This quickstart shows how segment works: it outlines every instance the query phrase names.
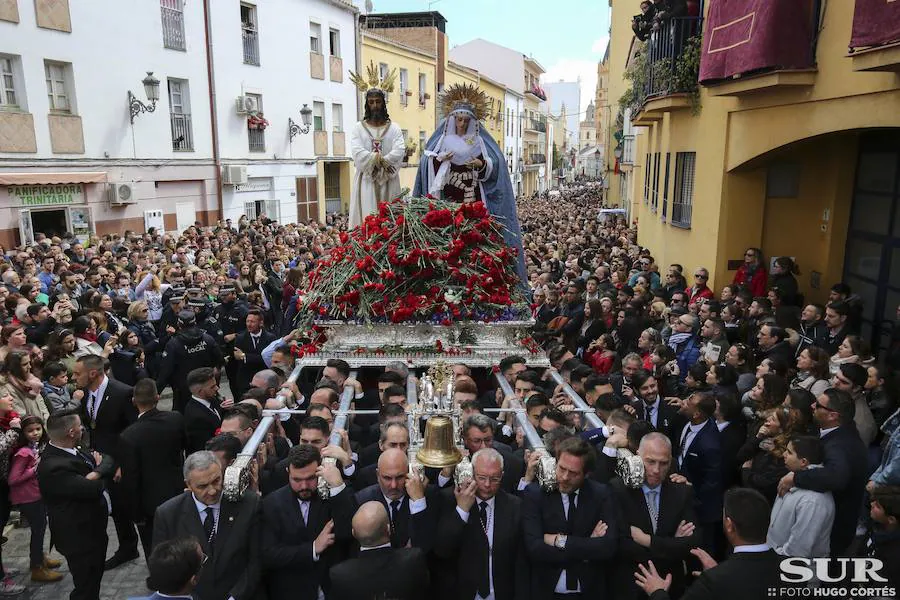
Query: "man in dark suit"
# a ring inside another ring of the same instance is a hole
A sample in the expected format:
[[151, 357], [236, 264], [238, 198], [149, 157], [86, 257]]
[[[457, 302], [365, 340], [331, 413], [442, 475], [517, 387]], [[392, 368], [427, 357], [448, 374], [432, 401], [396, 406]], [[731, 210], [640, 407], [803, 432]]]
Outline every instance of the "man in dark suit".
[[117, 466], [115, 474], [107, 485], [112, 504], [112, 515], [118, 539], [118, 549], [106, 563], [105, 568], [112, 569], [138, 557], [138, 536], [130, 515], [131, 511], [120, 484], [121, 474], [121, 457], [119, 451], [119, 435], [137, 419], [137, 411], [132, 403], [133, 391], [131, 387], [105, 376], [103, 357], [86, 354], [78, 359], [73, 368], [73, 376], [78, 387], [84, 394], [80, 412], [81, 420], [85, 424], [89, 440], [88, 446], [102, 454], [111, 456]]
[[231, 382], [232, 392], [235, 398], [240, 398], [245, 391], [250, 388], [250, 381], [257, 372], [267, 368], [261, 353], [269, 344], [275, 340], [276, 336], [272, 333], [263, 329], [264, 315], [259, 309], [251, 309], [246, 316], [246, 330], [238, 334], [234, 342], [233, 356], [238, 363], [235, 380]]
[[71, 600], [96, 600], [99, 596], [108, 540], [106, 530], [109, 514], [109, 506], [101, 474], [96, 470], [99, 453], [89, 456], [76, 450], [82, 438], [83, 429], [78, 411], [67, 411], [50, 416], [46, 427], [51, 441], [42, 454], [37, 473], [42, 499], [46, 505], [53, 542], [66, 559], [74, 581], [74, 589], [69, 596]]
[[613, 373], [609, 376], [609, 382], [613, 389], [613, 392], [620, 402], [630, 402], [634, 399], [635, 393], [632, 381], [632, 377], [642, 368], [643, 361], [640, 355], [632, 352], [626, 355], [622, 360], [622, 366], [621, 371]]
[[619, 559], [614, 574], [616, 598], [637, 600], [641, 596], [639, 588], [634, 585], [633, 573], [637, 570], [637, 565], [652, 560], [661, 576], [672, 575], [673, 581], [670, 593], [673, 598], [680, 597], [685, 587], [684, 561], [690, 558], [690, 550], [699, 545], [699, 533], [694, 524], [693, 489], [688, 485], [669, 481], [668, 474], [672, 461], [672, 451], [670, 439], [661, 433], [653, 432], [642, 437], [638, 451], [644, 465], [644, 481], [640, 487], [630, 488], [618, 477], [611, 484], [619, 507], [621, 539]]
[[[771, 596], [770, 592], [788, 586], [780, 580], [780, 564], [783, 558], [765, 544], [769, 523], [770, 509], [767, 501], [758, 491], [747, 488], [733, 488], [726, 493], [724, 500], [724, 525], [725, 536], [734, 549], [733, 555], [719, 565], [702, 549], [695, 549], [690, 552], [699, 559], [704, 570], [689, 588], [683, 598], [692, 600], [757, 600]], [[635, 573], [636, 582], [651, 600], [667, 600], [671, 597], [668, 590], [672, 582], [672, 574], [661, 577], [651, 561], [648, 565], [639, 565], [639, 572]]]
[[869, 471], [866, 448], [861, 439], [854, 422], [854, 400], [847, 392], [832, 388], [823, 392], [812, 406], [814, 419], [819, 427], [825, 453], [824, 466], [820, 468], [788, 473], [779, 481], [778, 492], [782, 496], [793, 487], [832, 493], [835, 505], [835, 515], [831, 533], [831, 557], [843, 557], [854, 540]]
[[427, 552], [431, 549], [434, 539], [438, 511], [436, 490], [429, 486], [426, 490], [426, 483], [417, 477], [409, 476], [409, 466], [406, 453], [398, 449], [388, 449], [379, 456], [377, 471], [378, 483], [360, 491], [354, 496], [358, 506], [371, 501], [381, 502], [388, 512], [391, 528], [390, 540], [393, 548], [401, 548], [409, 545], [422, 549]]
[[[269, 598], [296, 598], [300, 600], [316, 600], [320, 592], [329, 593], [328, 569], [339, 561], [339, 548], [334, 545], [352, 538], [350, 524], [355, 508], [352, 492], [343, 481], [340, 472], [334, 464], [322, 465], [322, 457], [318, 449], [311, 445], [301, 444], [292, 448], [288, 457], [288, 484], [267, 496], [263, 502], [262, 527], [262, 559], [266, 573], [264, 577]], [[324, 477], [330, 488], [330, 498], [324, 501], [318, 496], [317, 486], [319, 474]]]
[[647, 421], [657, 430], [671, 439], [677, 426], [684, 423], [684, 419], [678, 417], [678, 408], [669, 404], [660, 396], [657, 379], [649, 371], [642, 369], [632, 376], [632, 384], [636, 398], [630, 403], [635, 410], [637, 418]]
[[[383, 424], [381, 428], [381, 435], [378, 444], [379, 452], [393, 448], [406, 452], [409, 445], [409, 431], [406, 423], [398, 421], [390, 421]], [[364, 489], [369, 486], [377, 484], [377, 464], [372, 463], [357, 470], [353, 483], [355, 489], [360, 490]]]
[[450, 561], [454, 583], [448, 587], [454, 591], [446, 597], [462, 600], [470, 600], [476, 596], [498, 600], [518, 600], [528, 598], [527, 561], [522, 542], [521, 499], [501, 489], [505, 459], [497, 450], [488, 447], [475, 452], [471, 460], [475, 479], [463, 487], [454, 487], [450, 502], [445, 503], [441, 512], [434, 549], [437, 556]]
[[579, 598], [603, 599], [607, 597], [606, 572], [616, 552], [619, 538], [617, 510], [609, 487], [586, 478], [593, 469], [595, 460], [594, 451], [589, 443], [579, 438], [571, 438], [562, 442], [557, 449], [557, 491], [545, 492], [536, 484], [531, 484], [525, 494], [522, 508], [524, 540], [527, 553], [531, 560], [531, 597], [539, 600], [555, 598], [555, 594], [563, 594], [572, 599]]
[[429, 573], [425, 553], [421, 548], [392, 548], [390, 519], [382, 502], [368, 501], [361, 505], [352, 519], [352, 532], [360, 546], [360, 553], [358, 557], [337, 564], [330, 569], [331, 592], [328, 596], [329, 600], [355, 600], [381, 598], [401, 600], [423, 600], [428, 593]]
[[716, 532], [721, 523], [723, 490], [722, 486], [721, 449], [720, 433], [713, 417], [716, 407], [714, 395], [710, 393], [694, 393], [684, 401], [679, 413], [688, 420], [679, 434], [679, 439], [675, 454], [678, 472], [693, 486], [695, 497], [695, 508], [698, 525], [702, 526], [702, 547], [715, 556], [725, 549], [716, 548]]
[[[525, 465], [523, 460], [517, 456], [504, 444], [495, 441], [494, 434], [495, 421], [485, 415], [476, 413], [469, 416], [464, 420], [462, 427], [462, 438], [465, 446], [471, 456], [483, 448], [492, 448], [496, 450], [503, 456], [504, 464], [501, 487], [506, 493], [516, 493], [519, 489], [521, 480], [525, 472]], [[437, 483], [447, 483], [442, 480]]]
[[223, 497], [223, 473], [216, 456], [210, 451], [199, 451], [188, 456], [184, 465], [185, 482], [188, 490], [162, 504], [156, 512], [152, 539], [155, 545], [185, 535], [193, 536], [199, 540], [204, 554], [209, 557], [201, 572], [195, 591], [197, 597], [206, 600], [251, 600], [255, 595], [260, 579], [259, 534], [259, 496], [248, 489], [238, 501], [231, 501]]
[[187, 378], [187, 385], [190, 390], [191, 396], [184, 409], [184, 420], [187, 439], [187, 453], [195, 452], [204, 449], [206, 442], [214, 436], [217, 429], [221, 426], [222, 416], [222, 409], [219, 405], [217, 393], [219, 388], [214, 369], [209, 367], [202, 367], [189, 372]]
[[174, 411], [161, 411], [156, 408], [159, 400], [155, 383], [152, 379], [142, 379], [135, 384], [133, 402], [139, 413], [138, 420], [120, 433], [119, 446], [121, 457], [122, 478], [121, 483], [126, 501], [138, 530], [146, 559], [150, 558], [152, 547], [153, 517], [158, 506], [181, 493], [184, 487], [182, 470], [187, 439], [185, 432], [183, 415]]

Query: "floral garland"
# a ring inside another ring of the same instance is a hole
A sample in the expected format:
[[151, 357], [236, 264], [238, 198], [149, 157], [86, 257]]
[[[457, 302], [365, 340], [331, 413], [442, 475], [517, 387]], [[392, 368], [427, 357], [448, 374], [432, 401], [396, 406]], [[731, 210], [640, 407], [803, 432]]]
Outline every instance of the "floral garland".
[[459, 322], [481, 322], [526, 320], [531, 317], [515, 270], [517, 251], [504, 243], [501, 225], [494, 221], [482, 202], [457, 204], [426, 197], [393, 200], [379, 204], [378, 213], [367, 216], [361, 226], [341, 235], [339, 245], [310, 272], [306, 288], [300, 295], [295, 326], [307, 328], [317, 319], [333, 319], [364, 324], [383, 323], [429, 323], [447, 326]]

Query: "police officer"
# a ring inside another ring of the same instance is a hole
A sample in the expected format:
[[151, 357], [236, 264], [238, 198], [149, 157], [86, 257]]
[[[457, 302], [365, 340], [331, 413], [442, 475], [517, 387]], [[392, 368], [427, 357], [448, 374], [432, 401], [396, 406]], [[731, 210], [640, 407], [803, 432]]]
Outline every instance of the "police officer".
[[220, 347], [222, 346], [223, 331], [219, 320], [217, 311], [214, 310], [208, 298], [205, 295], [197, 297], [189, 297], [187, 306], [195, 312], [198, 327], [213, 338]]
[[177, 329], [178, 314], [185, 308], [184, 297], [185, 289], [181, 288], [178, 293], [174, 292], [163, 303], [163, 312], [157, 324], [157, 333], [160, 345], [163, 349], [170, 338], [174, 335]]
[[230, 385], [236, 380], [239, 363], [233, 358], [234, 340], [238, 334], [246, 330], [246, 318], [249, 311], [249, 307], [246, 301], [238, 298], [235, 280], [228, 280], [220, 287], [219, 294], [221, 303], [217, 309], [217, 318], [222, 332], [221, 343], [222, 351], [226, 359], [225, 371]]
[[191, 396], [186, 383], [188, 372], [201, 367], [220, 368], [224, 363], [222, 350], [210, 335], [197, 327], [195, 313], [191, 310], [183, 310], [178, 315], [178, 331], [167, 343], [161, 358], [162, 365], [157, 382], [157, 389], [160, 394], [171, 382], [173, 390], [173, 408], [181, 413]]

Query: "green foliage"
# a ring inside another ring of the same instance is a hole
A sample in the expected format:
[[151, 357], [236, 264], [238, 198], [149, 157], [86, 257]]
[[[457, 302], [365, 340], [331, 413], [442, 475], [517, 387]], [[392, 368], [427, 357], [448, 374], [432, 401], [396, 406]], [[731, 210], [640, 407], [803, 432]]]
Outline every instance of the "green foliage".
[[686, 40], [681, 54], [676, 59], [666, 58], [651, 62], [648, 57], [649, 49], [646, 45], [638, 51], [624, 73], [624, 78], [631, 84], [619, 100], [620, 110], [630, 109], [633, 116], [639, 112], [651, 92], [658, 96], [662, 96], [679, 93], [687, 94], [691, 100], [693, 115], [700, 112], [700, 99], [699, 72], [701, 52], [701, 35], [695, 35]]

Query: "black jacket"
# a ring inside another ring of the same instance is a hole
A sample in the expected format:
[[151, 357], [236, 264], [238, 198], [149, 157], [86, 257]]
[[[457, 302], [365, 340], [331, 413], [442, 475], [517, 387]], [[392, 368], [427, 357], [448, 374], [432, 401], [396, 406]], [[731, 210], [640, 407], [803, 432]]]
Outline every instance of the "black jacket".
[[[429, 486], [426, 491], [426, 509], [415, 514], [410, 514], [409, 497], [404, 495], [401, 502], [398, 515], [394, 518], [394, 526], [391, 538], [392, 548], [401, 548], [409, 545], [429, 552], [434, 544], [439, 508], [438, 491], [434, 486]], [[355, 497], [356, 507], [370, 501], [382, 502], [390, 517], [391, 511], [379, 485], [375, 484], [356, 493]]]
[[418, 548], [378, 548], [361, 552], [359, 556], [333, 566], [330, 571], [330, 580], [333, 582], [328, 600], [357, 600], [381, 598], [387, 598], [399, 600], [423, 600], [428, 595], [429, 570], [424, 551]]
[[[665, 479], [661, 485], [658, 500], [659, 508], [656, 531], [654, 533], [645, 495], [641, 488], [627, 488], [620, 478], [615, 478], [611, 485], [619, 510], [620, 549], [614, 577], [615, 598], [630, 599], [644, 598], [643, 594], [635, 584], [633, 575], [639, 563], [646, 565], [649, 560], [653, 561], [662, 578], [671, 573], [673, 577], [672, 591], [677, 597], [687, 584], [682, 563], [691, 557], [690, 550], [700, 545], [700, 533], [698, 529], [690, 536], [676, 538], [675, 534], [681, 521], [695, 523], [694, 500], [692, 487], [685, 484], [675, 484]], [[651, 542], [649, 548], [640, 545], [632, 539], [630, 531], [632, 525], [651, 535]]]
[[[262, 503], [262, 562], [265, 574], [263, 578], [269, 598], [296, 598], [300, 600], [316, 600], [319, 586], [327, 595], [330, 588], [328, 577], [328, 569], [340, 560], [341, 543], [352, 539], [350, 524], [355, 508], [351, 490], [347, 486], [339, 493], [327, 500], [322, 500], [316, 492], [310, 501], [307, 524], [304, 524], [299, 501], [290, 486], [285, 486], [265, 497]], [[313, 556], [313, 543], [329, 520], [333, 520], [336, 544], [326, 549], [315, 562]]]
[[126, 428], [120, 435], [119, 444], [122, 472], [122, 486], [127, 499], [125, 504], [131, 511], [132, 519], [137, 523], [153, 517], [158, 506], [181, 493], [185, 489], [182, 469], [187, 442], [183, 415], [173, 411], [161, 411], [154, 408], [140, 416], [137, 421]]
[[69, 556], [89, 552], [101, 544], [105, 547], [107, 540], [108, 506], [103, 495], [104, 485], [102, 480], [88, 480], [85, 476], [95, 469], [86, 459], [71, 454], [49, 444], [42, 453], [37, 473], [41, 496], [46, 506], [53, 543], [62, 554]]
[[237, 362], [237, 380], [232, 385], [232, 392], [236, 401], [243, 393], [249, 389], [252, 378], [259, 371], [267, 368], [260, 353], [277, 338], [274, 334], [265, 330], [259, 332], [258, 343], [254, 346], [251, 335], [248, 331], [244, 331], [237, 335], [234, 342], [234, 348], [239, 349], [244, 352], [245, 360]]
[[207, 408], [192, 397], [186, 404], [184, 410], [184, 423], [187, 441], [187, 455], [205, 448], [206, 442], [214, 436], [216, 431], [221, 425], [222, 410], [217, 407], [215, 402], [211, 403], [211, 407]]
[[796, 487], [822, 492], [831, 491], [835, 504], [835, 515], [831, 533], [831, 556], [840, 556], [854, 540], [857, 522], [863, 502], [864, 491], [869, 472], [867, 450], [861, 439], [854, 423], [842, 426], [822, 437], [825, 458], [823, 468], [804, 470], [795, 474], [794, 479]]
[[[681, 600], [759, 600], [768, 597], [769, 590], [785, 586], [780, 580], [780, 564], [783, 558], [772, 550], [762, 552], [733, 554], [725, 561], [701, 574], [688, 589]], [[660, 590], [649, 596], [650, 600], [666, 600], [671, 597], [667, 592]]]
[[771, 506], [776, 498], [778, 483], [788, 471], [781, 457], [775, 455], [771, 452], [760, 448], [760, 443], [764, 439], [756, 435], [746, 440], [742, 448], [738, 452], [736, 456], [739, 465], [743, 465], [746, 461], [751, 460], [750, 468], [741, 467], [741, 478], [743, 486], [755, 489], [764, 495]]
[[216, 531], [211, 548], [205, 535], [200, 515], [191, 492], [187, 491], [161, 505], [156, 511], [152, 539], [154, 544], [184, 536], [192, 536], [199, 541], [203, 552], [209, 558], [201, 571], [194, 593], [204, 600], [225, 600], [232, 596], [235, 600], [251, 600], [255, 597], [260, 577], [260, 563], [259, 498], [256, 493], [248, 490], [236, 503], [222, 497]]
[[[84, 395], [79, 412], [89, 438], [91, 448], [103, 454], [109, 454], [118, 462], [120, 461], [118, 450], [119, 437], [122, 432], [137, 419], [137, 411], [132, 402], [133, 394], [133, 388], [113, 379], [109, 379], [99, 406], [95, 408], [94, 403], [90, 402], [88, 390], [83, 390]], [[96, 422], [92, 417], [92, 413], [96, 413]]]
[[[564, 532], [569, 530], [560, 491], [544, 492], [537, 484], [533, 484], [526, 490], [523, 501], [523, 523], [525, 548], [531, 561], [531, 597], [540, 600], [552, 598], [562, 571], [566, 569], [567, 577], [577, 577], [585, 598], [606, 598], [606, 573], [616, 554], [619, 538], [618, 511], [609, 486], [586, 479], [579, 491], [575, 509], [574, 524], [568, 535], [565, 549], [560, 549], [545, 543], [543, 534]], [[590, 537], [599, 520], [604, 521], [609, 528], [603, 537]]]
[[[709, 419], [695, 435], [687, 450], [686, 455], [678, 471], [694, 486], [695, 500], [695, 509], [699, 523], [716, 523], [721, 522], [724, 491], [722, 486], [721, 447], [720, 434], [714, 420]], [[673, 451], [673, 460], [677, 461], [677, 457], [681, 456], [681, 437], [684, 431], [678, 431], [679, 440]]]
[[177, 333], [174, 337], [169, 340], [161, 357], [161, 366], [159, 375], [157, 379], [157, 387], [159, 394], [170, 384], [180, 397], [189, 399], [190, 393], [187, 384], [187, 376], [192, 370], [203, 367], [221, 367], [224, 363], [222, 351], [214, 339], [203, 331], [195, 327], [191, 327]]
[[451, 587], [455, 591], [450, 597], [460, 600], [470, 600], [475, 597], [480, 579], [488, 577], [488, 566], [489, 552], [493, 550], [492, 568], [494, 596], [495, 600], [528, 600], [528, 566], [522, 541], [522, 525], [521, 500], [517, 497], [500, 490], [494, 500], [494, 513], [490, 515], [493, 525], [492, 545], [490, 549], [479, 517], [477, 500], [468, 516], [468, 520], [464, 521], [456, 509], [456, 498], [451, 492], [442, 494], [442, 507], [435, 546], [436, 555], [449, 561], [454, 581]]

